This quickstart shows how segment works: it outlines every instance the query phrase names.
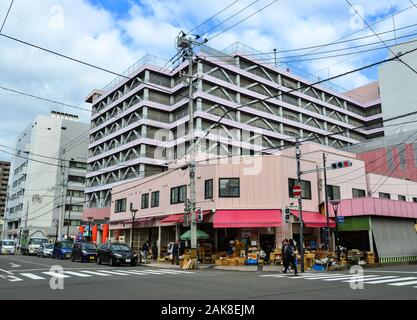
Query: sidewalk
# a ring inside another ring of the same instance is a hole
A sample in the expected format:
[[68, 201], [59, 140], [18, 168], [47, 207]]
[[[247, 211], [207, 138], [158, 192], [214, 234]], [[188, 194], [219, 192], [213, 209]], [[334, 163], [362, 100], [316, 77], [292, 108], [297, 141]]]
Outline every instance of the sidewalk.
[[[155, 262], [154, 261], [149, 264], [138, 264], [139, 266], [150, 267], [165, 269], [176, 269], [180, 270], [180, 266], [178, 265], [172, 265], [171, 263]], [[207, 269], [212, 268], [215, 266], [211, 264], [198, 264], [198, 269]]]

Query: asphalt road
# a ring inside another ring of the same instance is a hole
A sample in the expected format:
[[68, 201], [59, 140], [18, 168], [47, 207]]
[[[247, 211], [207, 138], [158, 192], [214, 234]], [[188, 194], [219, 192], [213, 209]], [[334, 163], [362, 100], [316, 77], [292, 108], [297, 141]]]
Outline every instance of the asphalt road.
[[[212, 269], [186, 271], [155, 268], [151, 265], [132, 267], [113, 267], [91, 263], [82, 263], [16, 255], [17, 256], [0, 256], [0, 299], [49, 299], [125, 299], [188, 300], [192, 299], [205, 300], [223, 300], [242, 299], [246, 300], [291, 299], [312, 299], [316, 300], [329, 299], [359, 300], [368, 299], [417, 299], [417, 265], [365, 269], [363, 289], [352, 289], [350, 281], [355, 285], [358, 281], [349, 277], [353, 275], [345, 272], [313, 273], [296, 276], [267, 272], [262, 273], [254, 272], [223, 271]], [[63, 279], [58, 279], [51, 274], [51, 267], [57, 265], [63, 268]], [[51, 284], [59, 289], [51, 289]]]

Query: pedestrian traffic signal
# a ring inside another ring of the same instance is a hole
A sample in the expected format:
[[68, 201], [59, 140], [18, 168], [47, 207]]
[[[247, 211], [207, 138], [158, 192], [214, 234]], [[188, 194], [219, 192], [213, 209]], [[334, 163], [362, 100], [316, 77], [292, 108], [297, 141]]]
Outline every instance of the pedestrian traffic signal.
[[195, 219], [199, 222], [203, 221], [203, 211], [200, 209], [198, 209], [196, 213], [196, 218], [198, 219]]
[[284, 219], [286, 223], [287, 221], [287, 224], [290, 220], [291, 212], [290, 208], [285, 208], [284, 211]]
[[346, 160], [337, 162], [331, 164], [331, 168], [333, 169], [337, 169], [344, 168], [352, 166], [352, 162], [348, 160]]

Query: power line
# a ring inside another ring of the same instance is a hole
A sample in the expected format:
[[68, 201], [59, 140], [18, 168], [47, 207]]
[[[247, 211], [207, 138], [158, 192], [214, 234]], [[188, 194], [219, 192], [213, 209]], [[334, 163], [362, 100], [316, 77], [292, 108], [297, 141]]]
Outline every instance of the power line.
[[[374, 30], [368, 23], [359, 13], [356, 9], [350, 2], [349, 0], [345, 0], [349, 5], [363, 21], [368, 27], [378, 38], [384, 45], [393, 55], [395, 58], [396, 54], [394, 52], [385, 42]], [[405, 62], [399, 57], [397, 59], [411, 70], [416, 74], [417, 74], [417, 72], [415, 69]]]
[[26, 96], [40, 100], [68, 107], [84, 111], [91, 112], [91, 110], [84, 108], [79, 107], [77, 106], [71, 105], [54, 100], [49, 99], [38, 96], [28, 93], [0, 86], [0, 89], [7, 91], [16, 93], [20, 95]]
[[2, 25], [0, 29], [0, 35], [2, 32], [4, 27], [7, 20], [12, 7], [14, 3], [14, 0], [12, 0], [9, 7], [5, 17], [3, 21]]
[[236, 0], [230, 4], [226, 7], [212, 16], [201, 23], [193, 29], [185, 34], [187, 34], [187, 35], [198, 29], [200, 27], [205, 24], [219, 15], [224, 12], [235, 4], [241, 0]]
[[231, 29], [243, 22], [260, 12], [262, 11], [273, 4], [279, 0], [274, 0], [260, 9], [253, 13], [248, 16], [247, 16], [231, 26], [220, 32], [208, 39], [208, 41], [209, 41], [217, 37]]
[[207, 34], [216, 29], [221, 25], [222, 25], [226, 22], [230, 20], [239, 14], [247, 9], [253, 5], [260, 0], [256, 0], [254, 1], [242, 9], [235, 13], [231, 16], [225, 20], [217, 24], [211, 28], [207, 31], [206, 31], [202, 34]]

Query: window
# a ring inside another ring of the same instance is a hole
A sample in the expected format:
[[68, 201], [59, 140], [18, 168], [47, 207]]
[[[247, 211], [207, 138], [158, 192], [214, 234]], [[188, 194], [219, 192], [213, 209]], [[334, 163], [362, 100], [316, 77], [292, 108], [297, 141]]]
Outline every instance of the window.
[[84, 193], [83, 191], [71, 190], [67, 190], [67, 196], [77, 197], [82, 198], [84, 197]]
[[[301, 185], [302, 191], [301, 195], [302, 199], [312, 200], [311, 191], [311, 182], [309, 181], [301, 180]], [[293, 191], [292, 191], [294, 186], [297, 184], [297, 181], [298, 180], [289, 178], [288, 180], [289, 182], [289, 196], [290, 198], [294, 198]]]
[[391, 199], [391, 198], [390, 194], [381, 192], [379, 192], [379, 198], [390, 199]]
[[149, 208], [149, 193], [145, 193], [147, 194], [142, 194], [141, 199], [141, 209], [144, 209]]
[[83, 212], [83, 206], [79, 205], [66, 205], [65, 208], [66, 211], [77, 212]]
[[86, 177], [76, 176], [70, 176], [72, 175], [68, 176], [68, 181], [71, 182], [76, 183], [80, 183], [84, 184], [86, 179], [84, 178]]
[[238, 178], [220, 178], [219, 181], [219, 197], [240, 197], [240, 179]]
[[413, 197], [413, 202], [417, 203], [415, 202], [417, 202], [417, 197]]
[[86, 170], [87, 168], [87, 164], [82, 162], [70, 161], [69, 164], [69, 168], [77, 169], [81, 169]]
[[125, 197], [124, 199], [120, 199], [115, 201], [115, 213], [125, 212], [126, 210], [126, 206], [127, 200]]
[[184, 185], [185, 186], [176, 187], [171, 189], [171, 204], [173, 204], [184, 203], [185, 201], [187, 189], [188, 188]]
[[327, 185], [327, 197], [331, 200], [340, 200], [340, 188], [339, 186]]
[[64, 226], [81, 226], [82, 224], [82, 220], [73, 220], [65, 219], [64, 222]]
[[367, 196], [366, 195], [366, 194], [365, 190], [359, 189], [357, 189], [353, 188], [352, 190], [353, 198], [358, 198]]
[[152, 208], [157, 207], [159, 207], [159, 198], [160, 192], [158, 191], [154, 191], [156, 192], [152, 192], [151, 197], [151, 206]]
[[212, 199], [213, 197], [213, 179], [210, 179], [205, 181], [205, 189], [204, 193], [205, 195], [205, 199]]
[[398, 195], [398, 200], [401, 201], [406, 201], [406, 196], [400, 195]]

